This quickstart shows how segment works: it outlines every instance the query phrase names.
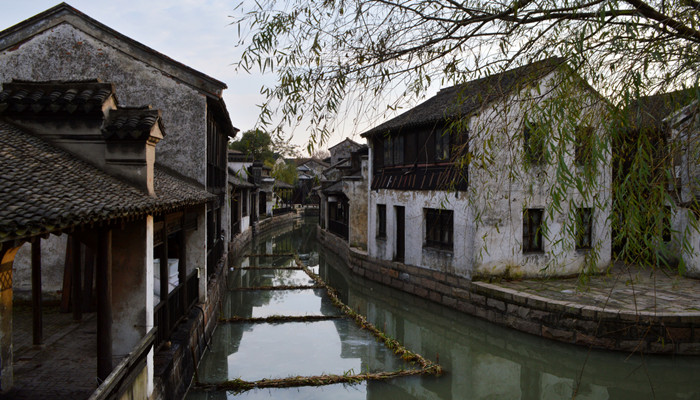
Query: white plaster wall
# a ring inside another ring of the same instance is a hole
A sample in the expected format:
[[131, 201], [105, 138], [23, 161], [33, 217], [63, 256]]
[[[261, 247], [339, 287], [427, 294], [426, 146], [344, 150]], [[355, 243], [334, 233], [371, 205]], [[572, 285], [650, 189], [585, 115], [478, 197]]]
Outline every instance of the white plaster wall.
[[188, 273], [195, 268], [199, 268], [199, 302], [206, 303], [207, 295], [207, 284], [208, 280], [207, 269], [209, 267], [207, 264], [207, 229], [206, 206], [200, 206], [197, 217], [197, 228], [193, 231], [189, 231], [186, 238], [187, 254], [187, 265]]
[[[700, 278], [700, 233], [697, 220], [688, 208], [678, 207], [672, 219], [672, 224], [673, 240], [669, 247], [672, 253], [681, 256], [682, 260], [685, 264], [685, 275], [691, 277]], [[684, 247], [683, 242], [687, 243]]]
[[[396, 251], [396, 221], [395, 206], [405, 206], [405, 263], [468, 277], [471, 276], [473, 255], [471, 243], [473, 243], [473, 211], [466, 200], [465, 192], [427, 191], [405, 191], [380, 189], [371, 192], [368, 213], [369, 223], [368, 250], [370, 255], [377, 258], [387, 260], [393, 259]], [[425, 225], [424, 208], [453, 210], [453, 251], [424, 248]], [[377, 238], [377, 204], [386, 204], [387, 238]]]
[[[52, 235], [45, 239], [41, 239], [41, 258], [42, 286], [43, 300], [59, 300], [61, 295], [65, 262], [65, 256], [67, 240], [68, 235], [63, 234], [61, 235]], [[20, 249], [17, 254], [13, 266], [13, 285], [14, 295], [16, 299], [31, 300], [31, 243], [25, 243]]]
[[[574, 142], [564, 141], [565, 133], [555, 126], [549, 133], [547, 146], [552, 154], [548, 164], [526, 167], [523, 158], [522, 126], [526, 114], [537, 115], [532, 102], [525, 99], [538, 98], [538, 106], [543, 107], [561, 91], [580, 108], [579, 123], [594, 127], [599, 137], [605, 138], [604, 127], [605, 120], [604, 105], [600, 99], [574, 83], [561, 85], [554, 74], [543, 79], [539, 90], [533, 88], [506, 98], [502, 101], [491, 105], [470, 121], [470, 149], [475, 155], [469, 169], [470, 188], [469, 192], [477, 210], [474, 250], [476, 275], [487, 276], [504, 274], [516, 277], [526, 277], [577, 274], [585, 265], [599, 269], [609, 266], [611, 258], [611, 236], [609, 223], [611, 182], [610, 151], [596, 166], [598, 173], [597, 180], [592, 185], [582, 184], [583, 193], [574, 184], [576, 176], [583, 176], [574, 162]], [[522, 215], [525, 208], [545, 208], [545, 222], [548, 233], [544, 239], [544, 253], [531, 255], [522, 253]], [[576, 207], [590, 207], [594, 209], [593, 236], [594, 250], [575, 250], [575, 239], [572, 234]], [[567, 168], [558, 170], [555, 160], [560, 146], [565, 151], [562, 157]], [[562, 170], [574, 177], [564, 186], [560, 186]], [[555, 208], [554, 196], [562, 197]], [[480, 154], [487, 155], [485, 163], [480, 161]]]

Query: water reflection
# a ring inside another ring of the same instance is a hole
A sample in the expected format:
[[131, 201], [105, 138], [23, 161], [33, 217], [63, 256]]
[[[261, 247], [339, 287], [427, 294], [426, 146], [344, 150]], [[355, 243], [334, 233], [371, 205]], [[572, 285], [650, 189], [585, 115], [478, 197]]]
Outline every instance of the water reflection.
[[[641, 398], [682, 399], [700, 399], [700, 357], [630, 356], [626, 353], [595, 351], [551, 341], [500, 327], [438, 305], [360, 278], [350, 273], [336, 255], [316, 246], [314, 219], [309, 225], [296, 225], [294, 229], [257, 243], [252, 250], [261, 253], [269, 249], [282, 253], [294, 249], [309, 256], [306, 262], [317, 270], [323, 278], [339, 291], [344, 302], [369, 317], [370, 321], [412, 350], [440, 363], [447, 372], [444, 376], [400, 378], [385, 382], [367, 382], [356, 385], [255, 390], [241, 394], [190, 392], [187, 399], [264, 398], [295, 399], [558, 399], [575, 397], [579, 399], [637, 399]], [[280, 376], [314, 374], [325, 372], [340, 373], [349, 369], [359, 372], [365, 369], [390, 370], [398, 368], [396, 359], [385, 349], [345, 320], [308, 323], [220, 325], [217, 329], [212, 348], [201, 364], [198, 373], [200, 381], [214, 381], [239, 377], [254, 379], [275, 374]], [[269, 298], [254, 296], [258, 292], [234, 291], [224, 304], [224, 315], [254, 316], [272, 312], [286, 302], [303, 304], [305, 300], [277, 299], [268, 291]], [[242, 274], [234, 284], [251, 286], [297, 279], [292, 275], [281, 277], [261, 271], [261, 275], [250, 274], [245, 282]], [[310, 315], [338, 312], [325, 299], [308, 290], [319, 301], [289, 312], [306, 312]], [[277, 356], [269, 357], [260, 348], [271, 349]]]

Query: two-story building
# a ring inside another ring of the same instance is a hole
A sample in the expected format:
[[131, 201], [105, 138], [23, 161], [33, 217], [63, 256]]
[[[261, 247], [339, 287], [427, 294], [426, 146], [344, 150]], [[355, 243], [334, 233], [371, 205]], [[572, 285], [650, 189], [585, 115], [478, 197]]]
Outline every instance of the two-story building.
[[[237, 129], [232, 126], [222, 95], [226, 84], [174, 60], [108, 27], [67, 4], [63, 3], [0, 32], [0, 83], [15, 80], [43, 81], [58, 80], [68, 81], [96, 79], [114, 84], [122, 107], [138, 107], [149, 105], [161, 110], [163, 123], [168, 129], [168, 137], [158, 144], [158, 165], [173, 174], [191, 182], [217, 196], [207, 206], [207, 257], [202, 266], [202, 272], [213, 273], [221, 262], [225, 253], [225, 241], [230, 237], [227, 186], [227, 164], [226, 155], [228, 138], [235, 136]], [[65, 249], [67, 239], [63, 237], [51, 238], [54, 243], [43, 247], [46, 259], [54, 261], [56, 268], [62, 268], [61, 258], [51, 249]], [[28, 250], [18, 256], [17, 268], [28, 267]], [[61, 288], [51, 287], [53, 292]]]
[[611, 261], [609, 216], [611, 183], [610, 160], [605, 131], [606, 102], [560, 59], [547, 59], [501, 73], [440, 90], [438, 94], [404, 113], [364, 133], [370, 145], [370, 184], [368, 218], [368, 254], [374, 258], [394, 261], [468, 278], [564, 276], [607, 267]]

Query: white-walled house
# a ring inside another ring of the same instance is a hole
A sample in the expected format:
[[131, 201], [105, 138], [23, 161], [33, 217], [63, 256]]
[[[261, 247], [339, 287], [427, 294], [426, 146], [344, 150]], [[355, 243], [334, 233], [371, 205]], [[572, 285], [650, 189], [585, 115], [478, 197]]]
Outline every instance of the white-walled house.
[[560, 59], [548, 59], [498, 74], [441, 90], [436, 96], [363, 134], [370, 144], [370, 183], [368, 217], [368, 253], [375, 258], [395, 261], [469, 278], [566, 276], [577, 274], [584, 269], [599, 270], [608, 266], [611, 259], [611, 237], [609, 221], [611, 180], [610, 157], [604, 130], [606, 103]]
[[671, 115], [664, 121], [667, 127], [668, 143], [671, 165], [675, 179], [671, 186], [674, 195], [675, 205], [671, 225], [671, 249], [674, 253], [679, 255], [684, 267], [686, 276], [700, 278], [700, 226], [698, 222], [700, 213], [700, 168], [700, 111], [698, 100], [694, 100], [690, 104]]

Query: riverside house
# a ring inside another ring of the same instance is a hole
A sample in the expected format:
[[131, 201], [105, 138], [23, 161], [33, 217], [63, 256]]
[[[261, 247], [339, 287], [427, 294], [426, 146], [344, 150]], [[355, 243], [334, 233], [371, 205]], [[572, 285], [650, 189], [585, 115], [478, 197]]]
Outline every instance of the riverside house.
[[609, 215], [610, 211], [610, 159], [603, 127], [605, 120], [605, 101], [561, 60], [556, 57], [441, 90], [434, 97], [363, 134], [370, 146], [370, 184], [368, 218], [368, 255], [379, 260], [390, 260], [464, 278], [565, 276], [577, 274], [585, 268], [596, 270], [607, 267], [611, 259]]

